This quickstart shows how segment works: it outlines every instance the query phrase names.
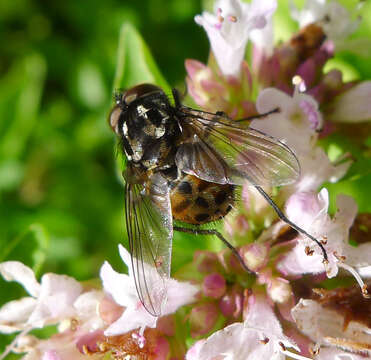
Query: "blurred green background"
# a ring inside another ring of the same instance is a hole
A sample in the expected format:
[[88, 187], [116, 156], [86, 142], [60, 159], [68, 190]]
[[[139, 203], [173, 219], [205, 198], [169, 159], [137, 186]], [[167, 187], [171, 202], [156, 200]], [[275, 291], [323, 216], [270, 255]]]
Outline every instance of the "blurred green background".
[[[0, 261], [12, 259], [23, 261], [38, 272], [66, 273], [82, 281], [96, 277], [105, 258], [118, 267], [117, 243], [126, 242], [123, 223], [123, 191], [120, 174], [115, 163], [115, 141], [106, 121], [111, 105], [120, 29], [124, 22], [129, 22], [135, 26], [147, 44], [160, 70], [170, 86], [184, 88], [184, 59], [191, 58], [206, 62], [210, 46], [203, 30], [193, 22], [194, 15], [202, 12], [202, 0], [154, 0], [140, 1], [92, 0], [86, 1], [6, 0], [0, 2], [0, 132]], [[345, 69], [347, 78], [371, 78], [370, 54], [351, 55], [345, 51], [334, 62]], [[174, 260], [175, 268], [192, 256], [192, 250], [211, 240], [188, 238], [186, 243], [181, 235], [175, 237]], [[278, 2], [283, 6], [277, 17], [278, 38], [287, 38], [295, 24], [287, 19], [287, 1]], [[0, 280], [0, 305], [23, 294], [19, 286]], [[370, 16], [364, 16], [366, 20], [358, 33], [369, 38], [371, 31]], [[333, 188], [334, 194], [344, 189], [353, 194], [357, 186], [337, 185]], [[367, 188], [371, 182], [366, 172], [362, 180]], [[370, 14], [369, 3], [363, 12]], [[364, 190], [360, 189], [359, 200], [364, 196]], [[10, 340], [4, 337], [0, 341], [5, 343]], [[132, 62], [136, 59], [133, 49]], [[127, 51], [132, 48], [128, 42]]]

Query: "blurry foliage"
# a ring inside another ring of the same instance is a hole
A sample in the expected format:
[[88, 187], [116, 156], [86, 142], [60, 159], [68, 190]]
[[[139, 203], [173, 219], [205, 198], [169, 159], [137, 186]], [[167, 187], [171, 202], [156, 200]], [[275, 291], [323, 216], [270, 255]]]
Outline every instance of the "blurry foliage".
[[[106, 258], [120, 271], [121, 264], [117, 251], [117, 243], [126, 241], [123, 220], [123, 192], [121, 176], [115, 160], [115, 141], [106, 121], [112, 102], [112, 93], [115, 88], [130, 86], [140, 81], [153, 81], [169, 91], [170, 87], [184, 88], [184, 59], [193, 57], [206, 63], [209, 47], [204, 31], [193, 22], [194, 15], [201, 12], [202, 2], [209, 6], [210, 1], [192, 0], [103, 1], [95, 0], [86, 1], [9, 0], [0, 2], [0, 178], [0, 261], [15, 259], [23, 261], [40, 274], [48, 271], [68, 274], [82, 281], [97, 276], [100, 266]], [[366, 195], [371, 187], [370, 137], [361, 145], [339, 134], [326, 139], [323, 145], [337, 156], [348, 151], [352, 152], [357, 160], [348, 176], [337, 184], [329, 185], [332, 203], [337, 193], [345, 192], [355, 197], [362, 211], [371, 211], [370, 204]], [[184, 234], [174, 234], [173, 269], [189, 261], [195, 248], [219, 246], [214, 239], [198, 238]], [[338, 56], [336, 64], [343, 64], [346, 76], [371, 79], [370, 54], [354, 54], [344, 51]], [[287, 20], [287, 1], [279, 1], [281, 7], [276, 17], [278, 39], [285, 39], [295, 28], [295, 23]], [[0, 304], [20, 296], [22, 288], [0, 281]], [[370, 39], [371, 21], [365, 21], [356, 35]], [[365, 7], [364, 14], [371, 14], [369, 2]], [[4, 345], [9, 339], [2, 337], [1, 341]]]

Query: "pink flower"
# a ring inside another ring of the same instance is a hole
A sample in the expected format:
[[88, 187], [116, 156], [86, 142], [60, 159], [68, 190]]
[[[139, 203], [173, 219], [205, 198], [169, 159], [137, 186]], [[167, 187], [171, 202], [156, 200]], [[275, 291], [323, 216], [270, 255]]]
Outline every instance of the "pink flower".
[[303, 82], [297, 84], [294, 94], [290, 96], [280, 90], [273, 88], [268, 88], [261, 91], [258, 97], [256, 105], [259, 113], [265, 113], [279, 107], [279, 113], [272, 114], [267, 118], [255, 120], [251, 123], [251, 127], [265, 132], [283, 141], [299, 155], [308, 151], [308, 150], [317, 139], [317, 135], [316, 130], [320, 129], [322, 125], [322, 116], [318, 109], [318, 104], [312, 96], [305, 94], [298, 89]]
[[[362, 299], [361, 295], [356, 293], [354, 289], [336, 289], [328, 292], [333, 294], [327, 295], [324, 289], [323, 299], [320, 298], [319, 301], [307, 299], [301, 299], [291, 312], [298, 328], [321, 348], [319, 355], [316, 359], [322, 359], [322, 352], [328, 347], [340, 347], [352, 352], [359, 351], [370, 354], [370, 348], [366, 345], [371, 343], [371, 333], [370, 331], [367, 307], [369, 299]], [[352, 312], [353, 310], [361, 316], [363, 308], [364, 321], [360, 316], [352, 319]], [[331, 296], [335, 298], [331, 307]], [[326, 301], [326, 297], [330, 297], [330, 301]], [[358, 308], [352, 310], [352, 306]], [[323, 306], [320, 302], [324, 302]], [[322, 290], [318, 289], [319, 293]]]
[[21, 284], [27, 290], [31, 297], [26, 297], [5, 304], [0, 310], [0, 331], [8, 333], [28, 328], [39, 328], [49, 324], [54, 324], [73, 315], [75, 312], [73, 305], [75, 301], [82, 292], [82, 286], [74, 279], [65, 275], [59, 275], [50, 273], [42, 276], [40, 284], [38, 283], [33, 272], [30, 268], [19, 262], [15, 261], [8, 261], [0, 264], [0, 274], [8, 281], [15, 281]]
[[203, 26], [208, 35], [212, 50], [219, 66], [224, 75], [232, 75], [236, 76], [239, 74], [242, 61], [245, 53], [245, 49], [250, 33], [254, 29], [263, 29], [267, 23], [267, 19], [271, 17], [277, 5], [275, 0], [266, 0], [264, 1], [254, 0], [249, 4], [236, 0], [217, 0], [214, 5], [215, 13], [213, 14], [207, 12], [203, 12], [202, 16], [198, 14], [195, 18], [196, 23]]
[[323, 149], [317, 146], [318, 134], [317, 130], [321, 128], [322, 124], [322, 116], [318, 109], [318, 104], [314, 98], [299, 91], [303, 84], [299, 77], [295, 77], [296, 85], [294, 94], [292, 97], [281, 91], [274, 88], [268, 88], [261, 91], [257, 100], [257, 108], [260, 113], [266, 112], [276, 108], [280, 109], [279, 113], [271, 115], [263, 120], [259, 119], [252, 122], [251, 127], [257, 129], [273, 136], [279, 139], [288, 145], [295, 153], [301, 165], [301, 176], [298, 182], [284, 189], [283, 192], [286, 196], [295, 191], [315, 191], [324, 181], [329, 181], [333, 182], [344, 176], [350, 165], [350, 161], [346, 161], [338, 166], [334, 166], [330, 161]]
[[309, 232], [316, 238], [322, 241], [328, 255], [328, 264], [324, 263], [320, 249], [317, 245], [305, 238], [299, 236], [297, 245], [286, 255], [282, 261], [278, 263], [278, 268], [285, 274], [297, 275], [307, 273], [318, 273], [326, 271], [327, 276], [330, 278], [336, 276], [340, 267], [350, 272], [354, 276], [364, 292], [368, 295], [363, 282], [359, 275], [353, 267], [362, 267], [370, 265], [370, 259], [371, 243], [361, 244], [356, 248], [348, 244], [349, 229], [354, 220], [357, 210], [357, 206], [351, 197], [340, 194], [337, 198], [338, 211], [332, 219], [328, 214], [328, 209], [329, 201], [327, 189], [323, 188], [317, 196], [312, 193], [296, 193], [289, 198], [286, 204], [286, 212], [289, 219], [305, 230]]
[[188, 360], [232, 359], [235, 360], [258, 359], [263, 359], [284, 360], [286, 355], [293, 358], [302, 359], [308, 359], [295, 353], [288, 351], [288, 347], [299, 351], [296, 345], [284, 335], [281, 327], [272, 309], [264, 297], [249, 296], [248, 312], [243, 323], [238, 322], [228, 326], [223, 329], [216, 332], [206, 339], [198, 342], [188, 351], [186, 358]]
[[[120, 256], [129, 269], [129, 275], [117, 273], [108, 262], [104, 263], [99, 274], [102, 280], [104, 290], [111, 295], [116, 303], [126, 308], [120, 317], [105, 330], [105, 336], [111, 336], [123, 334], [135, 329], [140, 328], [141, 335], [145, 327], [155, 328], [158, 318], [148, 313], [139, 300], [135, 286], [131, 265], [130, 254], [123, 246], [119, 245]], [[189, 283], [183, 282], [179, 282], [173, 279], [166, 279], [167, 291], [167, 301], [163, 308], [163, 316], [174, 312], [180, 307], [193, 301], [195, 295], [199, 289], [195, 286]]]

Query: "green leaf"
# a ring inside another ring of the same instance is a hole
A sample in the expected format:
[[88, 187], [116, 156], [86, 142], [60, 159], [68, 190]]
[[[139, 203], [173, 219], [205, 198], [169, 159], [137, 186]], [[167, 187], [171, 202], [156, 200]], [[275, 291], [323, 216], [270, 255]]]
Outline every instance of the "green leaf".
[[119, 42], [117, 64], [114, 82], [114, 89], [125, 89], [144, 82], [158, 85], [167, 93], [171, 93], [171, 89], [158, 68], [152, 56], [148, 47], [136, 29], [130, 23], [125, 23], [121, 28]]

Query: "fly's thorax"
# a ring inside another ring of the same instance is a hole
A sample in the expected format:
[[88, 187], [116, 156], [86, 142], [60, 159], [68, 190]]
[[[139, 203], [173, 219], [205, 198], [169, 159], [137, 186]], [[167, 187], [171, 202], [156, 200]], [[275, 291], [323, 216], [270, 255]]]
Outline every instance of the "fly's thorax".
[[235, 186], [228, 184], [218, 184], [205, 181], [198, 178], [192, 175], [184, 174], [181, 178], [174, 181], [171, 185], [171, 191], [170, 195], [173, 219], [184, 222], [197, 225], [206, 223], [220, 219], [227, 215], [232, 208], [235, 200]]
[[111, 128], [119, 135], [123, 148], [128, 160], [140, 165], [148, 169], [165, 168], [173, 165], [174, 161], [175, 148], [176, 141], [180, 134], [180, 130], [172, 108], [167, 97], [163, 91], [155, 86], [147, 84], [143, 84], [129, 90], [120, 97], [116, 106], [111, 112], [110, 121]]

